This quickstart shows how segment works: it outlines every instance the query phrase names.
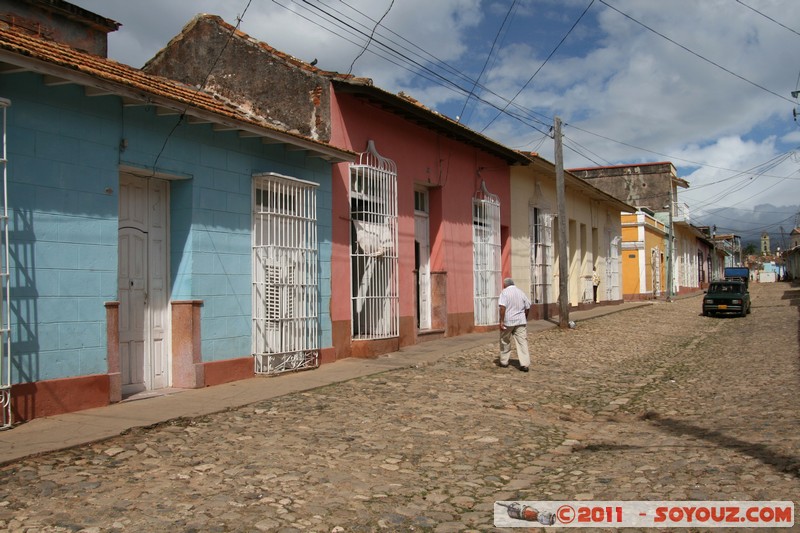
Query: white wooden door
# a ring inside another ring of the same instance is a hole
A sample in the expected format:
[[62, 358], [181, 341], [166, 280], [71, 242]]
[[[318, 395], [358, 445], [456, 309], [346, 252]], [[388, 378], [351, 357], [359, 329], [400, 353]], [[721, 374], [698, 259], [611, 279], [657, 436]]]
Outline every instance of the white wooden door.
[[426, 213], [415, 212], [415, 239], [418, 244], [419, 253], [418, 280], [419, 328], [423, 330], [431, 328], [431, 292], [429, 219]]
[[119, 207], [119, 251], [118, 284], [120, 335], [120, 356], [123, 396], [169, 386], [169, 351], [167, 346], [168, 262], [168, 227], [168, 182], [160, 180], [139, 178], [131, 175], [124, 174], [120, 176]]

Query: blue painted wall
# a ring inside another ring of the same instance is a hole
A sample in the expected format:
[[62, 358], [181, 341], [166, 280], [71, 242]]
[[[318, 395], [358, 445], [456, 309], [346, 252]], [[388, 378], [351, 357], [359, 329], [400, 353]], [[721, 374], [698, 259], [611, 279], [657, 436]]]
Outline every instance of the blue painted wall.
[[120, 168], [151, 170], [170, 177], [171, 300], [202, 299], [202, 353], [204, 362], [249, 356], [251, 348], [251, 177], [253, 173], [274, 172], [319, 183], [318, 218], [320, 241], [320, 348], [331, 347], [330, 321], [331, 185], [330, 163], [278, 145], [262, 144], [259, 139], [240, 138], [236, 132], [215, 132], [211, 125], [178, 124], [179, 116], [157, 116], [154, 107], [124, 107], [116, 96], [88, 97], [79, 86], [44, 86], [40, 75], [25, 73], [2, 76], [0, 96], [12, 100], [8, 112], [8, 132], [13, 382], [27, 382], [107, 372], [105, 302], [117, 300], [117, 240], [118, 187]]

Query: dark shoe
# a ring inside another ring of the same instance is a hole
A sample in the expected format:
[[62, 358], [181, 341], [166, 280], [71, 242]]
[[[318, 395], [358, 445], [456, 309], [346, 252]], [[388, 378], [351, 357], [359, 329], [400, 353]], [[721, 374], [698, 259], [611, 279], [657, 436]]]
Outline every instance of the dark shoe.
[[498, 366], [501, 368], [506, 368], [510, 365], [507, 363], [507, 364], [498, 363]]
[[529, 367], [527, 366], [521, 366], [520, 369], [523, 372], [529, 372]]

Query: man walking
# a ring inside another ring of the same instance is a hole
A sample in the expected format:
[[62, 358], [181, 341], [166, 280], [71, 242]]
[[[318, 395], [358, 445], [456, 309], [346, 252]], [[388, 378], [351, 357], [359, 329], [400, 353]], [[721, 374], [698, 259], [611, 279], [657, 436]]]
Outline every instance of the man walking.
[[592, 278], [593, 290], [593, 303], [597, 303], [598, 288], [600, 283], [600, 277], [595, 268], [593, 268]]
[[507, 277], [503, 282], [504, 288], [499, 297], [500, 361], [500, 367], [508, 367], [511, 353], [511, 339], [514, 339], [521, 372], [529, 372], [530, 360], [527, 337], [527, 321], [531, 303], [526, 294], [515, 286], [513, 279]]

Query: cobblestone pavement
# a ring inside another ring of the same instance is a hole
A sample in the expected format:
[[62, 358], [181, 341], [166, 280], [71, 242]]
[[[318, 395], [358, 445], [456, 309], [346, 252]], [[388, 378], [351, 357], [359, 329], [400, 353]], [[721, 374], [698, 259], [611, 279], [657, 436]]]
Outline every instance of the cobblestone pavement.
[[134, 430], [103, 442], [23, 460], [0, 469], [0, 529], [15, 531], [306, 531], [329, 532], [396, 531], [492, 531], [494, 500], [793, 500], [800, 496], [800, 364], [798, 350], [800, 290], [781, 283], [753, 286], [753, 313], [746, 318], [721, 319], [700, 316], [700, 297], [660, 303], [583, 322], [574, 330], [553, 329], [529, 335], [533, 362], [530, 373], [497, 367], [494, 343], [446, 357], [434, 364], [379, 374], [222, 413]]

